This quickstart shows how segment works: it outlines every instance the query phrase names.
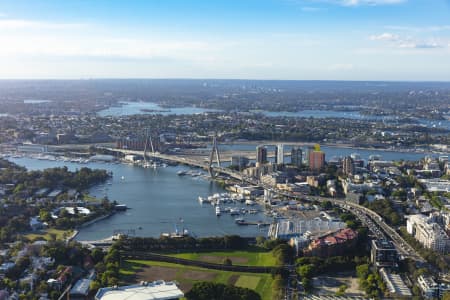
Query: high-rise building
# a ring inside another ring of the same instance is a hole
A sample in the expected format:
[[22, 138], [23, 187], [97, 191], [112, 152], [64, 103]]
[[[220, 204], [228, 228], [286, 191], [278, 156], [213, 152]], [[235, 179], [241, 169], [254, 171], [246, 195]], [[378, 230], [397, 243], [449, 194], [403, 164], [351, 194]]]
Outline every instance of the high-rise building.
[[277, 149], [276, 154], [276, 163], [279, 164], [284, 164], [284, 145], [282, 144], [278, 144], [276, 148]]
[[355, 170], [354, 161], [352, 157], [348, 156], [344, 158], [343, 163], [343, 173], [346, 175], [353, 175]]
[[257, 146], [256, 151], [256, 162], [260, 164], [263, 164], [267, 162], [267, 149], [266, 147], [261, 145], [262, 146]]
[[306, 148], [304, 161], [306, 165], [310, 165], [309, 164], [310, 153], [314, 151], [314, 148], [310, 146], [309, 146]]
[[275, 147], [274, 152], [274, 156], [275, 164], [278, 164], [278, 147]]
[[392, 242], [387, 240], [372, 240], [371, 251], [371, 261], [377, 269], [382, 267], [389, 268], [397, 268], [398, 256], [397, 250]]
[[309, 164], [309, 168], [312, 170], [319, 170], [324, 167], [325, 161], [325, 153], [321, 151], [315, 151], [310, 151], [309, 154], [309, 160], [308, 158]]
[[241, 170], [243, 169], [249, 164], [249, 160], [247, 157], [239, 155], [233, 155], [231, 158], [231, 165], [234, 166], [238, 167], [240, 171]]
[[291, 164], [297, 166], [297, 167], [301, 167], [302, 165], [302, 150], [301, 148], [297, 148], [293, 147], [291, 150]]
[[419, 214], [407, 216], [407, 224], [406, 228], [408, 233], [410, 234], [417, 240], [426, 248], [445, 254], [449, 252], [450, 246], [450, 238], [442, 226], [438, 223], [436, 219], [431, 216], [427, 216]]

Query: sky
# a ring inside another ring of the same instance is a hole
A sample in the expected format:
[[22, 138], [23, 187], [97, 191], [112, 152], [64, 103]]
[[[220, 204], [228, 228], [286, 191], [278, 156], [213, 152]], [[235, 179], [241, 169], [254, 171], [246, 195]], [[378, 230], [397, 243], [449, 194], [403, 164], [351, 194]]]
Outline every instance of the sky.
[[140, 0], [0, 0], [0, 79], [48, 79], [129, 78], [214, 78], [237, 79], [329, 80], [450, 81], [450, 0]]

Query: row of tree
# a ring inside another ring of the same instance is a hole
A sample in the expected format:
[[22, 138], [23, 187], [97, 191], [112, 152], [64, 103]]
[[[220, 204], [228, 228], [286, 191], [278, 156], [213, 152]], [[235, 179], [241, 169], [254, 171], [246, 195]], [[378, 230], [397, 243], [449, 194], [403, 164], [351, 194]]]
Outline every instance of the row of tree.
[[126, 237], [121, 239], [118, 243], [121, 250], [128, 251], [169, 251], [192, 250], [242, 250], [248, 248], [248, 239], [235, 235], [229, 235], [231, 236], [217, 237], [195, 238], [189, 236], [177, 238], [163, 237], [158, 238], [144, 237]]

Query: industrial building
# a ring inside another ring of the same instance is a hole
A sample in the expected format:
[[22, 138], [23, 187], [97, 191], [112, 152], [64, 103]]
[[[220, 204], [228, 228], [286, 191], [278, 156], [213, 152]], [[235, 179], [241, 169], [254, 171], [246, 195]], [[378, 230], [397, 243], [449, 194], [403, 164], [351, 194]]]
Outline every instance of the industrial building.
[[149, 282], [143, 282], [140, 284], [127, 286], [100, 288], [95, 296], [95, 300], [120, 300], [124, 299], [131, 300], [176, 300], [185, 297], [183, 293], [177, 286], [174, 282], [167, 282], [160, 280], [159, 281]]

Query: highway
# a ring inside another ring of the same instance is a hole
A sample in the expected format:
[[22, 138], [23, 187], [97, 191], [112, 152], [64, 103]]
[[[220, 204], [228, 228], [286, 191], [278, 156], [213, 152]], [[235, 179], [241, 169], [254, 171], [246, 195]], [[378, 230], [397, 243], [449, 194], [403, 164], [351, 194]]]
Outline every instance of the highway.
[[[418, 262], [424, 263], [425, 261], [394, 229], [384, 222], [383, 218], [375, 212], [365, 207], [355, 203], [339, 199], [313, 196], [304, 196], [307, 198], [321, 202], [328, 201], [349, 211], [356, 215], [362, 222], [365, 225], [379, 238], [383, 238], [388, 237], [394, 244], [399, 254], [406, 258], [410, 258]], [[239, 173], [226, 168], [213, 167], [213, 171], [253, 185], [258, 185], [266, 189], [269, 189], [282, 196], [290, 198], [299, 199], [300, 195], [278, 190], [271, 187], [265, 186], [253, 179], [243, 176]], [[208, 163], [203, 161], [200, 162], [196, 160], [187, 157], [183, 157], [158, 153], [152, 153], [152, 157], [168, 161], [175, 162], [201, 168], [208, 170], [209, 168]], [[130, 154], [143, 156], [143, 151], [128, 150], [122, 149], [106, 148], [108, 150], [118, 152], [125, 154]]]

